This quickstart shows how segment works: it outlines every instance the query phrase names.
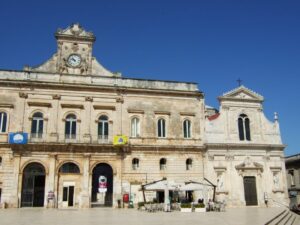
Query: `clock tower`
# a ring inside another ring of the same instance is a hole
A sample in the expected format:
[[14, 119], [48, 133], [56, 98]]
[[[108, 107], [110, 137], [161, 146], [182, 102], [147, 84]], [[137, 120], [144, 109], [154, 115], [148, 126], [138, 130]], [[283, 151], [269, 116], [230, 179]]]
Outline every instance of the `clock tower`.
[[57, 52], [48, 60], [42, 64], [36, 67], [25, 66], [23, 70], [30, 71], [34, 71], [43, 72], [64, 74], [81, 75], [94, 75], [116, 77], [121, 77], [120, 73], [113, 73], [104, 68], [96, 59], [92, 54], [93, 45], [96, 39], [93, 33], [85, 31], [78, 23], [75, 23], [65, 29], [58, 29], [55, 35], [57, 42]]
[[57, 55], [57, 71], [60, 73], [64, 73], [79, 74], [83, 75], [87, 74], [91, 74], [92, 64], [92, 50], [93, 44], [96, 38], [93, 33], [84, 31], [79, 24], [74, 24], [64, 30], [60, 29], [54, 34], [57, 40], [57, 48], [58, 46]]

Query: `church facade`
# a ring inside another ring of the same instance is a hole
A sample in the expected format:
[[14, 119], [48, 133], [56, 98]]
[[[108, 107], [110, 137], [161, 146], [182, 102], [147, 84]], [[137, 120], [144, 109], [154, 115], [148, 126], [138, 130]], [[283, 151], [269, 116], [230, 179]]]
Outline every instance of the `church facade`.
[[[160, 197], [161, 193], [156, 192], [148, 193], [146, 197], [141, 192], [142, 185], [164, 179], [179, 184], [191, 181], [201, 183], [205, 178], [215, 185], [214, 198], [219, 201], [225, 200], [228, 206], [265, 205], [265, 199], [271, 205], [277, 202], [287, 203], [287, 189], [284, 160], [284, 145], [282, 144], [277, 115], [271, 123], [264, 115], [262, 106], [263, 97], [242, 85], [220, 97], [220, 111], [205, 105], [204, 95], [195, 83], [123, 78], [121, 74], [108, 71], [93, 57], [92, 52], [95, 37], [91, 32], [87, 32], [76, 23], [69, 27], [56, 32], [57, 52], [46, 62], [36, 67], [25, 67], [23, 71], [0, 70], [0, 202], [5, 207], [68, 207], [85, 208], [105, 205], [115, 207], [123, 200], [124, 194], [128, 194], [134, 203]], [[208, 196], [202, 196], [203, 200], [208, 201]], [[194, 198], [200, 197], [196, 193]]]

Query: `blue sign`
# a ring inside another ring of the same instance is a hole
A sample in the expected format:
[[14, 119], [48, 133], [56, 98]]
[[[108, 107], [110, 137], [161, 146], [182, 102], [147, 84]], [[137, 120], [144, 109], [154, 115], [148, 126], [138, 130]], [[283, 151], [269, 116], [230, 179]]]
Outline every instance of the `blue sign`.
[[27, 144], [28, 140], [28, 133], [9, 133], [9, 144]]

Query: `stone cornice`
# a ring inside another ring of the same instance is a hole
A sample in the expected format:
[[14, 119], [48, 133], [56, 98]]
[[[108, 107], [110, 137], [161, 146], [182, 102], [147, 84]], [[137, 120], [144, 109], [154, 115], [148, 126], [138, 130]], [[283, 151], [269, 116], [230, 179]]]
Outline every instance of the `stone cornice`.
[[28, 102], [26, 103], [30, 106], [43, 107], [50, 107], [48, 108], [52, 107], [52, 104], [51, 103], [43, 102]]
[[116, 107], [115, 106], [103, 105], [93, 105], [93, 108], [96, 110], [110, 110], [115, 111], [116, 109]]
[[15, 105], [11, 104], [0, 103], [0, 108], [14, 108], [14, 106]]
[[226, 143], [228, 144], [222, 143], [211, 143], [207, 144], [207, 142], [205, 145], [207, 149], [211, 148], [220, 149], [250, 149], [261, 149], [263, 148], [265, 150], [279, 150], [283, 151], [286, 146], [287, 145], [277, 144], [259, 144], [249, 143], [245, 144], [233, 143]]

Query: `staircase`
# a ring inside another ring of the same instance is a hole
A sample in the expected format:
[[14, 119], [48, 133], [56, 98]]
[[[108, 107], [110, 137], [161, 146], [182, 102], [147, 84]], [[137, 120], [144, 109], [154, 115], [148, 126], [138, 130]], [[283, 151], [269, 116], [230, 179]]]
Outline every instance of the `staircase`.
[[285, 209], [273, 218], [263, 225], [300, 225], [300, 216], [293, 212], [288, 209]]

